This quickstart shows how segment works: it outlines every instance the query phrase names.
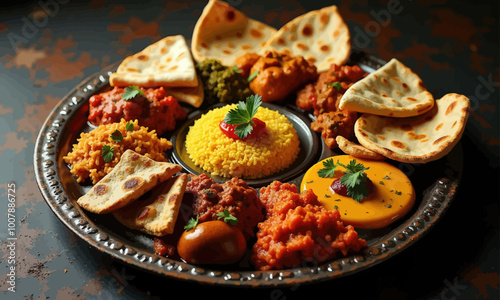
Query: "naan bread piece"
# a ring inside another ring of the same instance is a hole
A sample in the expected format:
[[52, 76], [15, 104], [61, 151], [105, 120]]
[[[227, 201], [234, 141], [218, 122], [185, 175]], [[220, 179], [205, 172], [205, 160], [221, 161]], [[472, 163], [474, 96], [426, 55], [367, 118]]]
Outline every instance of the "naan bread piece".
[[196, 87], [198, 84], [194, 63], [185, 39], [182, 35], [176, 35], [167, 37], [147, 47], [140, 52], [126, 58], [123, 61], [119, 66], [116, 73], [111, 74], [110, 81], [111, 86], [125, 87], [133, 85], [144, 87]]
[[234, 65], [235, 59], [248, 52], [258, 52], [266, 42], [277, 30], [263, 23], [248, 17], [241, 12], [236, 10], [227, 3], [222, 1], [210, 0], [203, 11], [195, 26], [192, 37], [191, 48], [193, 56], [196, 61], [200, 62], [206, 59], [214, 59], [218, 60], [224, 65], [230, 67]]
[[188, 174], [180, 174], [159, 185], [152, 190], [151, 196], [146, 199], [141, 198], [126, 206], [118, 210], [113, 213], [117, 220], [129, 228], [139, 230], [148, 234], [156, 236], [162, 236], [173, 233], [179, 210], [188, 180]]
[[374, 160], [383, 160], [387, 158], [382, 155], [368, 149], [339, 135], [335, 138], [338, 146], [344, 153], [360, 158]]
[[126, 205], [135, 200], [158, 184], [165, 181], [170, 178], [178, 172], [182, 170], [182, 166], [165, 162], [158, 162], [139, 154], [132, 150], [128, 149], [122, 155], [118, 163], [111, 172], [101, 179], [98, 183], [93, 186], [91, 190], [77, 200], [77, 203], [83, 208], [91, 212], [99, 214], [105, 214], [116, 210]]
[[168, 87], [164, 88], [167, 94], [173, 97], [179, 101], [189, 104], [196, 108], [200, 107], [203, 102], [204, 98], [204, 90], [202, 82], [198, 76], [198, 82], [199, 82], [198, 86], [194, 87]]
[[396, 161], [411, 163], [426, 163], [440, 158], [450, 152], [462, 136], [469, 114], [470, 102], [468, 98], [462, 95], [451, 93], [436, 101], [436, 105], [425, 114], [408, 118], [394, 118], [367, 114], [363, 114], [355, 123], [355, 134], [360, 144], [369, 149]]
[[401, 118], [414, 116], [422, 114], [430, 110], [434, 105], [434, 99], [431, 93], [427, 91], [420, 77], [409, 68], [396, 59], [393, 59], [384, 66], [352, 85], [344, 94], [339, 103], [339, 108], [364, 113]]
[[274, 49], [275, 51], [289, 53], [296, 56], [301, 55], [307, 60], [314, 62], [318, 72], [323, 72], [329, 69], [332, 64], [343, 65], [348, 61], [351, 51], [351, 39], [349, 29], [339, 13], [338, 8], [334, 5], [317, 10], [311, 11], [292, 20], [282, 27], [266, 44], [261, 52], [261, 54], [268, 50]]

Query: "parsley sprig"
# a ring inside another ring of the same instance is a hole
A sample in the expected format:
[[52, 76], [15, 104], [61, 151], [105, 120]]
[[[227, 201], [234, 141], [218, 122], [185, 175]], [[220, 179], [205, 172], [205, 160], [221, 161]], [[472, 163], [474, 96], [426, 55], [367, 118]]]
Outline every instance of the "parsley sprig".
[[256, 114], [259, 107], [262, 103], [260, 95], [253, 95], [246, 98], [246, 103], [242, 101], [238, 102], [236, 109], [232, 109], [225, 115], [224, 122], [231, 125], [237, 125], [235, 128], [235, 134], [241, 139], [245, 138], [252, 132], [254, 121], [253, 123], [252, 119]]
[[128, 101], [138, 96], [142, 96], [145, 97], [145, 95], [141, 89], [139, 87], [135, 86], [129, 86], [125, 88], [125, 91], [122, 96], [123, 99]]
[[189, 230], [193, 229], [197, 226], [199, 219], [198, 215], [196, 215], [196, 218], [191, 218], [184, 227], [184, 230], [188, 231]]
[[225, 211], [217, 213], [216, 215], [218, 218], [218, 220], [222, 220], [221, 219], [226, 223], [227, 223], [232, 226], [234, 226], [240, 221], [235, 217], [226, 209], [223, 210]]
[[347, 195], [351, 197], [355, 200], [359, 202], [364, 198], [368, 196], [369, 193], [366, 182], [367, 182], [368, 178], [365, 171], [369, 169], [362, 164], [356, 162], [356, 159], [350, 161], [349, 164], [345, 165], [339, 162], [339, 160], [334, 164], [332, 157], [323, 162], [323, 168], [318, 171], [318, 176], [324, 178], [328, 177], [333, 178], [334, 176], [336, 167], [340, 166], [345, 168], [344, 175], [340, 179], [340, 183], [347, 187]]

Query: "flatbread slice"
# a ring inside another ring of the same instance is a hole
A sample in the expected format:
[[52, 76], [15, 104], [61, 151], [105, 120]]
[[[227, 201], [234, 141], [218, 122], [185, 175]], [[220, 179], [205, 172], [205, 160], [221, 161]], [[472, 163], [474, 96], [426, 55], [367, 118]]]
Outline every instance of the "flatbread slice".
[[123, 61], [119, 66], [116, 73], [111, 74], [110, 81], [111, 86], [125, 87], [133, 85], [144, 87], [196, 87], [198, 84], [194, 63], [185, 39], [182, 35], [175, 35], [166, 37], [159, 41], [147, 47], [140, 52], [126, 58]]
[[168, 87], [164, 88], [167, 94], [173, 97], [179, 101], [189, 104], [196, 108], [200, 107], [203, 102], [204, 98], [204, 90], [201, 79], [197, 78], [199, 83], [197, 87]]
[[209, 0], [195, 26], [192, 37], [191, 48], [193, 56], [196, 61], [200, 62], [206, 59], [214, 59], [219, 60], [224, 66], [233, 66], [235, 59], [248, 52], [258, 52], [265, 43], [277, 30], [270, 26], [248, 17], [225, 2], [214, 0]]
[[360, 144], [369, 149], [396, 161], [411, 163], [426, 163], [440, 158], [449, 153], [462, 136], [469, 114], [470, 102], [468, 98], [462, 95], [451, 93], [436, 101], [436, 105], [425, 114], [409, 118], [393, 118], [367, 114], [363, 114], [355, 123], [355, 134]]
[[162, 236], [173, 233], [183, 196], [188, 180], [188, 174], [180, 174], [159, 185], [152, 190], [152, 195], [146, 199], [140, 199], [114, 212], [114, 215], [121, 223], [129, 228], [139, 230], [148, 234], [156, 236]]
[[427, 91], [420, 77], [409, 68], [394, 58], [376, 71], [371, 73], [361, 80], [352, 85], [344, 94], [339, 103], [339, 108], [364, 113], [401, 118], [419, 115], [429, 111], [434, 105], [434, 99], [431, 93]]
[[77, 200], [77, 203], [83, 208], [91, 212], [99, 214], [105, 214], [116, 210], [126, 205], [135, 200], [158, 184], [165, 181], [182, 170], [182, 166], [165, 162], [158, 162], [139, 154], [132, 150], [128, 149], [122, 155], [117, 165], [89, 191]]
[[262, 54], [267, 50], [275, 50], [279, 52], [287, 52], [295, 56], [301, 55], [307, 60], [314, 62], [318, 72], [323, 72], [328, 70], [332, 64], [343, 65], [348, 61], [351, 51], [351, 39], [348, 27], [342, 18], [338, 10], [337, 6], [335, 5], [312, 11], [297, 17], [286, 24], [275, 34], [271, 38], [266, 44], [260, 54]]
[[368, 149], [354, 142], [350, 141], [342, 136], [338, 135], [336, 138], [337, 145], [344, 153], [360, 158], [374, 160], [383, 160], [387, 158], [382, 155]]

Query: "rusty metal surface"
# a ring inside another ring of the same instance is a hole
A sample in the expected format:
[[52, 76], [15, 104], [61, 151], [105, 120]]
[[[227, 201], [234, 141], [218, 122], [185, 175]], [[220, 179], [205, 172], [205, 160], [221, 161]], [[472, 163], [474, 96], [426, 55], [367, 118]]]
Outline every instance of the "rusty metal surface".
[[[417, 1], [355, 2], [341, 1], [337, 3], [352, 33], [354, 46], [385, 60], [396, 57], [415, 70], [436, 98], [450, 92], [462, 93], [472, 100], [471, 114], [462, 142], [464, 157], [463, 180], [447, 213], [422, 240], [400, 254], [374, 267], [343, 278], [312, 284], [297, 284], [280, 288], [258, 289], [221, 288], [160, 277], [127, 265], [90, 246], [65, 227], [53, 214], [37, 188], [32, 159], [37, 135], [49, 113], [65, 95], [87, 77], [164, 36], [180, 33], [188, 39], [205, 2], [193, 1], [177, 3], [167, 1], [129, 4], [99, 0], [82, 3], [68, 1], [44, 0], [0, 7], [0, 83], [2, 94], [0, 105], [0, 156], [2, 168], [0, 184], [1, 208], [5, 216], [0, 232], [2, 260], [0, 278], [1, 297], [8, 299], [112, 299], [163, 298], [168, 291], [179, 290], [186, 297], [204, 295], [221, 295], [252, 299], [291, 299], [327, 293], [354, 298], [379, 299], [472, 299], [499, 298], [498, 253], [498, 188], [499, 126], [498, 5], [487, 2]], [[325, 5], [318, 1], [229, 1], [232, 5], [254, 18], [279, 27], [293, 17]], [[14, 227], [9, 229], [9, 203], [15, 203]], [[15, 265], [15, 293], [10, 291], [9, 274]], [[8, 263], [14, 251], [14, 264]]]

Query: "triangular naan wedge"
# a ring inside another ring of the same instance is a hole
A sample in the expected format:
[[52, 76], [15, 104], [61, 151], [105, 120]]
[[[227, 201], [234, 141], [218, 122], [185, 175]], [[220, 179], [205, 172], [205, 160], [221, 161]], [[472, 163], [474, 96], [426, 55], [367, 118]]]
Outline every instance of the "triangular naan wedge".
[[198, 78], [198, 82], [199, 82], [198, 86], [194, 87], [166, 87], [164, 88], [167, 94], [173, 97], [179, 101], [189, 104], [196, 108], [200, 107], [203, 102], [204, 98], [204, 89], [201, 83], [202, 82], [200, 78]]
[[139, 154], [132, 150], [126, 150], [122, 155], [118, 164], [89, 191], [84, 195], [78, 199], [77, 203], [83, 208], [91, 212], [99, 214], [109, 213], [118, 209], [126, 205], [135, 200], [158, 184], [170, 178], [178, 172], [182, 170], [182, 166], [165, 162], [158, 162]]
[[431, 93], [427, 91], [420, 77], [409, 68], [396, 59], [393, 59], [382, 67], [351, 86], [342, 97], [339, 103], [340, 109], [393, 117], [408, 117], [422, 114], [430, 110], [434, 105], [434, 99]]
[[266, 44], [261, 52], [261, 54], [268, 50], [273, 49], [279, 52], [288, 52], [294, 56], [301, 55], [306, 59], [314, 62], [318, 72], [323, 72], [329, 69], [332, 64], [343, 65], [348, 61], [351, 51], [351, 40], [349, 30], [338, 11], [338, 8], [334, 5], [317, 10], [311, 11], [292, 20], [285, 25], [276, 33], [272, 37]]
[[360, 158], [374, 160], [383, 160], [387, 158], [380, 154], [370, 150], [361, 145], [347, 139], [342, 136], [338, 135], [336, 138], [337, 145], [344, 153]]
[[132, 229], [136, 229], [151, 235], [162, 236], [173, 233], [179, 210], [188, 180], [188, 174], [181, 174], [159, 185], [152, 190], [152, 195], [145, 199], [141, 198], [126, 206], [114, 212], [114, 216], [124, 225]]
[[265, 43], [277, 30], [265, 24], [253, 19], [249, 18], [241, 12], [235, 9], [228, 4], [222, 1], [210, 0], [204, 9], [194, 28], [191, 45], [191, 48], [194, 59], [199, 62], [208, 59], [214, 59], [219, 60], [224, 66], [233, 66], [235, 59], [248, 52], [258, 52]]
[[110, 86], [124, 87], [134, 85], [144, 87], [157, 87], [161, 86], [168, 87], [196, 87], [198, 83], [196, 72], [193, 60], [186, 42], [182, 35], [176, 35], [167, 37], [147, 47], [140, 52], [126, 58], [123, 61], [119, 66], [116, 73], [113, 73], [110, 77]]
[[451, 151], [461, 137], [468, 119], [470, 103], [469, 99], [462, 95], [451, 93], [436, 101], [436, 105], [425, 114], [408, 118], [395, 118], [364, 114], [355, 122], [355, 134], [361, 145], [384, 156], [397, 161], [411, 163], [424, 163], [439, 159]]

